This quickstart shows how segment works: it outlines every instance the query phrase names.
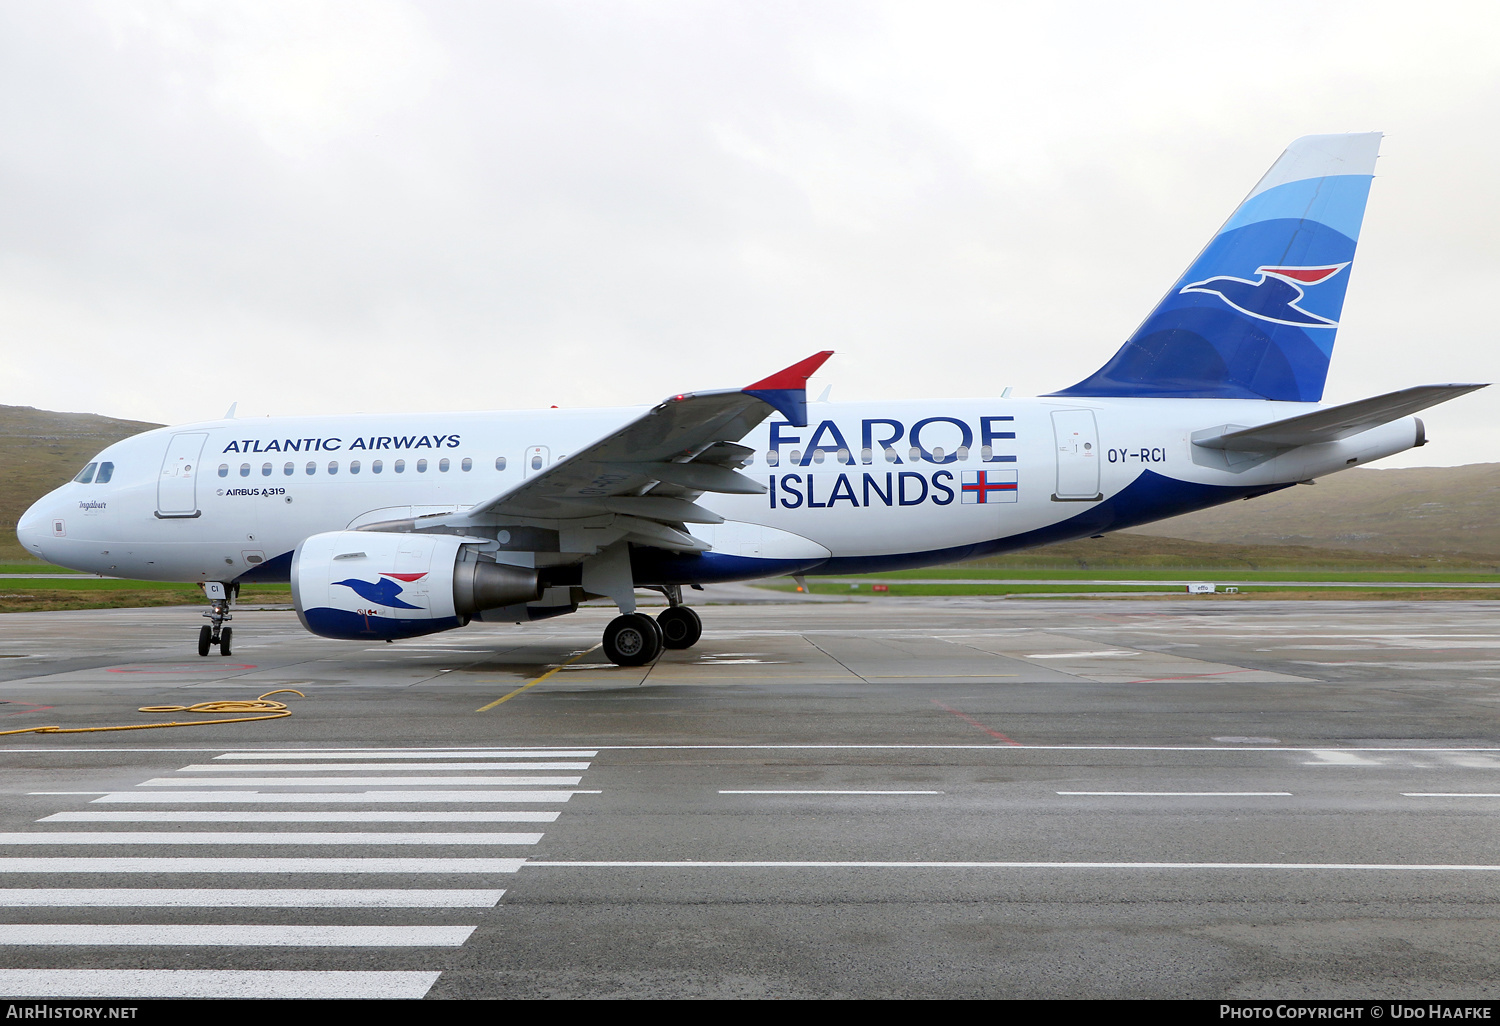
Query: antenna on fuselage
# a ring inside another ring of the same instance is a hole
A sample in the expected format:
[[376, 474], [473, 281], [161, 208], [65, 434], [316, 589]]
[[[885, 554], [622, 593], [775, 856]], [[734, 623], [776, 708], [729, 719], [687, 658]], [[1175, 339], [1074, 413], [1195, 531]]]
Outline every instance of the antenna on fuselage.
[[222, 419], [235, 419], [237, 406], [237, 400], [236, 402], [232, 402]]

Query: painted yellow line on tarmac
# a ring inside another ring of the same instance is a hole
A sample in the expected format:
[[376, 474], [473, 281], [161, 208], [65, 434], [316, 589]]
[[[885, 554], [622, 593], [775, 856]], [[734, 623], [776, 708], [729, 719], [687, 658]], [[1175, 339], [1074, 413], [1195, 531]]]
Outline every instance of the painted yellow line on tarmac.
[[524, 691], [544, 681], [564, 668], [576, 662], [584, 656], [601, 647], [602, 642], [578, 654], [518, 688], [510, 692], [498, 699], [476, 710], [476, 712], [485, 712], [509, 700]]

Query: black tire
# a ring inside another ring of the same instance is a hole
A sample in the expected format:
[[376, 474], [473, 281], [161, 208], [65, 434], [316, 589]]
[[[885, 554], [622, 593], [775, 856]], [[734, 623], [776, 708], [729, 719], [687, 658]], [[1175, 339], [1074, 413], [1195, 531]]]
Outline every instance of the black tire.
[[209, 653], [212, 643], [212, 631], [210, 625], [204, 624], [200, 629], [198, 640], [198, 654], [202, 657], [206, 657]]
[[231, 648], [232, 628], [224, 627], [221, 632], [219, 647], [221, 656], [227, 656], [231, 655]]
[[702, 633], [702, 622], [697, 613], [689, 607], [680, 605], [670, 607], [657, 616], [657, 622], [663, 634], [664, 646], [668, 649], [680, 650], [690, 648], [700, 640]]
[[619, 616], [608, 625], [603, 636], [603, 647], [606, 657], [616, 664], [623, 666], [639, 666], [649, 663], [659, 655], [662, 649], [661, 630], [652, 618], [639, 613]]

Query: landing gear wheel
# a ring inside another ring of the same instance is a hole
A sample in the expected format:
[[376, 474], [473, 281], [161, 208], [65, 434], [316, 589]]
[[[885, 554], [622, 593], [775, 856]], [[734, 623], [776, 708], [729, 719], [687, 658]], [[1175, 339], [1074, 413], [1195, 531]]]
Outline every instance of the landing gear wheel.
[[200, 628], [198, 640], [198, 654], [202, 657], [206, 657], [209, 653], [210, 648], [212, 644], [212, 631], [210, 626], [206, 624]]
[[670, 607], [657, 616], [656, 620], [663, 634], [665, 647], [669, 649], [688, 649], [700, 640], [702, 632], [701, 620], [694, 610], [686, 606], [678, 605]]
[[221, 656], [229, 656], [231, 653], [231, 646], [232, 628], [226, 627], [222, 629], [219, 643], [219, 647]]
[[630, 614], [617, 617], [607, 627], [603, 636], [603, 647], [606, 657], [616, 664], [623, 666], [639, 666], [650, 662], [660, 654], [663, 645], [661, 630], [653, 619], [642, 614]]

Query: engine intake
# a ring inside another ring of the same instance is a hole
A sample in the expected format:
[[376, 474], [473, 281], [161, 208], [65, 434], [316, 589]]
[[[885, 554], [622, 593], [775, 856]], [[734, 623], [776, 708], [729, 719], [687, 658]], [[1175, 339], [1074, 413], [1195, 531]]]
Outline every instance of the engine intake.
[[301, 622], [310, 632], [327, 637], [351, 640], [390, 639], [423, 635], [461, 627], [482, 610], [527, 603], [540, 597], [537, 570], [480, 561], [473, 550], [474, 540], [451, 535], [345, 531], [312, 535], [298, 547], [291, 564], [292, 597]]

